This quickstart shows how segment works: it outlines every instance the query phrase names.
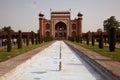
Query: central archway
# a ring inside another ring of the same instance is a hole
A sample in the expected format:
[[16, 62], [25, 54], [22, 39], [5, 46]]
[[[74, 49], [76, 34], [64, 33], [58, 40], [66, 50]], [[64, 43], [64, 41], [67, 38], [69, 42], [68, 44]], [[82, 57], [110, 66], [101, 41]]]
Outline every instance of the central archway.
[[55, 39], [67, 39], [67, 27], [65, 23], [61, 21], [55, 24]]

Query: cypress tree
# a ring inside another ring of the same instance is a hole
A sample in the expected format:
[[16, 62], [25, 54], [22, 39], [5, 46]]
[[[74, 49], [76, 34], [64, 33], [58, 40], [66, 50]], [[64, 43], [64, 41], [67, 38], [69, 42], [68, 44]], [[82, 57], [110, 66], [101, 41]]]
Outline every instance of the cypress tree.
[[80, 42], [82, 45], [82, 37], [80, 35]]
[[74, 42], [74, 38], [75, 37], [71, 36], [71, 41]]
[[17, 39], [18, 45], [18, 49], [21, 49], [22, 47], [22, 33], [19, 29], [18, 34], [18, 41]]
[[38, 36], [39, 35], [35, 34], [35, 40], [36, 46], [38, 43]]
[[8, 36], [7, 34], [7, 52], [10, 52], [12, 48], [11, 39], [11, 31], [10, 27], [8, 27], [7, 32]]
[[29, 35], [27, 35], [26, 38], [26, 44], [28, 47], [29, 43]]
[[39, 45], [41, 43], [40, 38], [39, 32], [38, 34], [37, 32], [38, 38]]
[[94, 32], [92, 32], [92, 45], [93, 47], [95, 43]]
[[37, 33], [38, 39], [38, 43], [40, 44], [41, 43], [40, 36], [40, 31], [38, 29]]
[[105, 46], [107, 43], [107, 39], [106, 41], [107, 37], [105, 36], [104, 35], [104, 40]]
[[103, 37], [102, 32], [100, 32], [99, 39], [99, 48], [102, 49], [103, 47]]
[[116, 29], [113, 27], [112, 27], [109, 32], [109, 51], [111, 52], [115, 51], [116, 38]]
[[40, 40], [42, 44], [44, 41], [44, 37], [42, 36], [40, 36]]
[[69, 41], [71, 41], [70, 35], [68, 38]]
[[74, 38], [73, 42], [77, 41], [76, 40], [76, 36], [73, 36], [73, 40]]
[[31, 41], [32, 45], [34, 45], [34, 41], [35, 35], [33, 31], [31, 31]]
[[71, 41], [74, 42], [74, 36], [71, 36]]
[[89, 37], [88, 32], [86, 38], [87, 36], [87, 42], [86, 42], [88, 46], [89, 44]]
[[76, 42], [78, 42], [79, 44], [80, 40], [80, 35], [77, 35], [76, 38]]

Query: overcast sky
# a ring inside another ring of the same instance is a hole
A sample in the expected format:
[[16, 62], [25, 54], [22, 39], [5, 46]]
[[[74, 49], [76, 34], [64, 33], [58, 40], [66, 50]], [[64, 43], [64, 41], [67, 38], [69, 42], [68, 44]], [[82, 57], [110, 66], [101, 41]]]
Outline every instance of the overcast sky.
[[0, 0], [0, 28], [6, 26], [10, 26], [16, 31], [20, 30], [25, 31], [32, 31], [30, 30], [37, 31], [39, 29], [38, 16], [39, 12], [44, 12], [46, 18], [50, 19], [50, 7], [53, 10], [67, 10], [71, 9], [71, 19], [74, 19], [77, 15], [78, 12], [82, 12], [84, 16], [83, 17], [83, 32], [92, 31], [97, 31], [98, 28], [103, 28], [103, 21], [110, 17], [111, 16], [115, 16], [118, 21], [120, 21], [120, 0]]

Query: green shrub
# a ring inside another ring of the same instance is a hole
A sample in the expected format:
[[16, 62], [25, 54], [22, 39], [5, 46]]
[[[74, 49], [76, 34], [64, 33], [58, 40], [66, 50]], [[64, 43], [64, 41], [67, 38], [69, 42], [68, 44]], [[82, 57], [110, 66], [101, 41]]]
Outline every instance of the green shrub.
[[99, 48], [102, 49], [103, 47], [103, 36], [102, 32], [100, 32], [99, 39]]
[[18, 49], [21, 49], [22, 47], [22, 33], [19, 29], [18, 34], [18, 40], [17, 38], [18, 45]]
[[92, 32], [92, 45], [93, 47], [95, 43], [94, 32]]
[[26, 44], [28, 47], [29, 43], [29, 35], [27, 35], [26, 38]]
[[33, 31], [31, 31], [31, 41], [32, 45], [34, 45], [34, 41], [35, 35]]
[[11, 30], [12, 29], [8, 28], [7, 33], [8, 34], [7, 37], [7, 52], [10, 52], [12, 48], [11, 39]]
[[113, 27], [112, 27], [109, 32], [109, 51], [111, 52], [115, 51], [116, 38], [116, 29]]

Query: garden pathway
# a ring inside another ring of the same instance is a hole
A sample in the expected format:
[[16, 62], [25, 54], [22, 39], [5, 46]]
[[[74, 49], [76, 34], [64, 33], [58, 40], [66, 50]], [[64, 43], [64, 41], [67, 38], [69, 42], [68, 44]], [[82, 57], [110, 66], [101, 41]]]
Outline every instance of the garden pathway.
[[[104, 80], [103, 77], [90, 66], [77, 55], [74, 51], [70, 49], [68, 45], [67, 45], [62, 41], [57, 41], [50, 46], [38, 53], [39, 55], [31, 66], [25, 70], [24, 71], [18, 78], [17, 80]], [[61, 61], [61, 71], [59, 67], [60, 63]], [[61, 60], [60, 57], [60, 53], [61, 52]], [[61, 47], [61, 51], [60, 51], [60, 47]]]

